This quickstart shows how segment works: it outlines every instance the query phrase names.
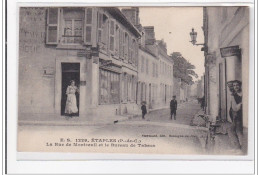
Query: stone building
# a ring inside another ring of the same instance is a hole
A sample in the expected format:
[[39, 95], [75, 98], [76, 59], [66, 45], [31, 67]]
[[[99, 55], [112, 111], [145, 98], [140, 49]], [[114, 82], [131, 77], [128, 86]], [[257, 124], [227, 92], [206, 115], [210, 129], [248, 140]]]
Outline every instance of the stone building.
[[238, 80], [242, 81], [243, 101], [243, 118], [244, 136], [247, 137], [248, 119], [248, 113], [247, 109], [248, 103], [248, 91], [249, 49], [249, 7], [203, 7], [204, 17], [203, 26], [205, 41], [205, 45], [203, 49], [205, 54], [205, 88], [206, 112], [210, 117], [213, 122], [218, 118], [224, 120], [231, 121], [229, 114], [231, 93], [227, 85], [227, 83], [234, 80]]
[[166, 43], [162, 40], [157, 40], [158, 47], [159, 63], [159, 69], [160, 91], [160, 105], [163, 106], [168, 106], [173, 95], [173, 64], [174, 64], [172, 59], [167, 55], [167, 48]]
[[81, 92], [77, 96], [77, 103], [79, 110], [79, 117], [89, 117], [94, 116], [98, 117], [103, 115], [108, 116], [133, 112], [137, 109], [136, 100], [138, 53], [138, 43], [141, 36], [139, 31], [123, 14], [118, 8], [112, 8], [73, 7], [69, 8], [65, 7], [58, 8], [30, 7], [28, 8], [20, 7], [19, 40], [19, 117], [28, 116], [39, 116], [44, 118], [45, 114], [59, 116], [64, 115], [64, 111], [66, 100], [66, 96], [65, 91], [71, 80], [75, 81]]
[[155, 35], [154, 26], [142, 26], [140, 23], [139, 14], [139, 10], [136, 6], [132, 8], [125, 8], [121, 10], [127, 18], [137, 27], [142, 34], [141, 40], [139, 40], [139, 47], [138, 82], [138, 91], [137, 95], [138, 97], [137, 102], [139, 105], [142, 100], [147, 102], [148, 109], [156, 109], [164, 107], [168, 107], [173, 94], [173, 84], [174, 86], [173, 77], [173, 60], [168, 56], [166, 43], [162, 40], [156, 40]]

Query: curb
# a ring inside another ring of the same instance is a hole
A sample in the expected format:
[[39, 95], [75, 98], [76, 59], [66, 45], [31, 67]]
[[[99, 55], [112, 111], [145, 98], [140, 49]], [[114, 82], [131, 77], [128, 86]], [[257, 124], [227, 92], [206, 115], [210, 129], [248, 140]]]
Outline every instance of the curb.
[[43, 126], [95, 126], [110, 125], [129, 120], [129, 117], [124, 117], [126, 118], [119, 119], [115, 119], [107, 121], [101, 121], [103, 120], [97, 121], [72, 121], [68, 120], [54, 121], [18, 121], [18, 125], [21, 126], [26, 125]]

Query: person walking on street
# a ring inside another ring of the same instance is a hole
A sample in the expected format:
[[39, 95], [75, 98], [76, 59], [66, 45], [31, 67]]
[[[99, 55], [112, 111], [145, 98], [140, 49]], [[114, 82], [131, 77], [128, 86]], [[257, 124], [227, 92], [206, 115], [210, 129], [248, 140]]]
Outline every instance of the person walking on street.
[[142, 112], [142, 119], [145, 119], [145, 115], [147, 114], [146, 104], [145, 106], [146, 102], [144, 101], [143, 100], [141, 108]]
[[176, 120], [176, 116], [177, 104], [176, 96], [173, 96], [173, 98], [170, 103], [171, 115], [170, 119], [172, 120], [172, 115], [174, 115], [174, 120]]

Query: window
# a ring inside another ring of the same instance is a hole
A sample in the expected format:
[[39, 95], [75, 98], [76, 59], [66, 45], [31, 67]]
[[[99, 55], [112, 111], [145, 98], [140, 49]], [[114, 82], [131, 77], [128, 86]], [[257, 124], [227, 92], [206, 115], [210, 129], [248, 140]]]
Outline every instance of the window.
[[158, 64], [155, 64], [155, 76], [158, 77]]
[[150, 60], [146, 59], [146, 74], [149, 74], [149, 61]]
[[141, 67], [141, 72], [144, 72], [144, 63], [145, 61], [143, 56], [142, 55], [142, 59], [141, 62], [142, 60]]
[[153, 65], [152, 72], [152, 76], [155, 77], [155, 63], [151, 64]]
[[129, 53], [128, 58], [130, 63], [134, 63], [133, 56], [133, 39], [129, 39]]
[[162, 74], [163, 69], [161, 60], [160, 62], [160, 74]]
[[124, 36], [124, 44], [123, 42], [124, 48], [124, 55], [125, 59], [128, 59], [128, 56], [129, 52], [128, 54], [129, 44], [129, 36], [125, 31]]
[[120, 74], [109, 71], [101, 69], [100, 70], [100, 104], [117, 104], [120, 102], [119, 99], [119, 75]]
[[106, 50], [111, 47], [108, 46], [109, 34], [109, 22], [108, 17], [104, 14], [100, 12], [98, 14], [98, 33], [97, 35], [98, 41], [100, 45], [100, 49], [104, 51], [108, 51]]
[[[84, 11], [82, 8], [64, 8], [63, 11], [63, 17], [62, 36], [62, 40], [61, 40], [63, 44], [82, 44], [83, 42], [83, 21], [85, 12]], [[90, 30], [89, 28], [88, 30]], [[91, 37], [91, 34], [90, 35]]]
[[115, 48], [115, 22], [112, 20], [110, 20], [110, 50], [113, 52]]
[[102, 30], [102, 25], [103, 17], [102, 13], [99, 12], [98, 15], [98, 38], [97, 36], [98, 42], [101, 42]]
[[124, 59], [123, 58], [123, 32], [121, 28], [119, 30], [119, 54], [120, 58]]
[[115, 36], [116, 34], [115, 39], [115, 55], [118, 56], [119, 56], [119, 52], [120, 48], [119, 49], [120, 43], [119, 45], [120, 41], [120, 34], [119, 27], [117, 24], [116, 27], [115, 26], [116, 30]]
[[134, 63], [137, 67], [138, 65], [138, 57], [137, 53], [138, 51], [138, 47], [137, 43], [135, 39], [133, 39], [133, 47], [132, 45], [133, 53], [132, 54]]
[[102, 27], [101, 25], [102, 29], [101, 38], [101, 42], [106, 45], [107, 45], [108, 35], [108, 18], [105, 14], [101, 15], [103, 16], [102, 23]]

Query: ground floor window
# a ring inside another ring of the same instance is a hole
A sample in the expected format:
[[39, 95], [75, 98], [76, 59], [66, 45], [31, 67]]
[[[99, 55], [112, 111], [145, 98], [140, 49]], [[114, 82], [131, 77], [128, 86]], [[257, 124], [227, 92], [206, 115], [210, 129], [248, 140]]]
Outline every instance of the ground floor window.
[[136, 95], [137, 81], [137, 77], [133, 75], [130, 75], [126, 73], [125, 73], [123, 74], [122, 75], [122, 86], [121, 84], [122, 90], [122, 97], [121, 101], [124, 103], [131, 102], [135, 102], [136, 100]]
[[120, 103], [119, 94], [120, 90], [119, 85], [119, 74], [117, 73], [106, 70], [100, 69], [100, 104], [116, 104]]

